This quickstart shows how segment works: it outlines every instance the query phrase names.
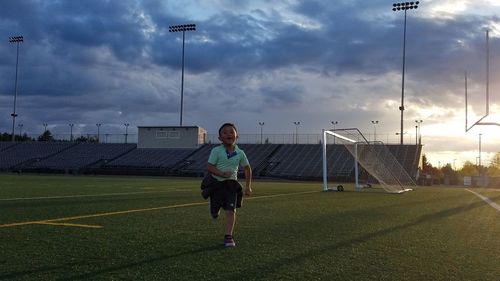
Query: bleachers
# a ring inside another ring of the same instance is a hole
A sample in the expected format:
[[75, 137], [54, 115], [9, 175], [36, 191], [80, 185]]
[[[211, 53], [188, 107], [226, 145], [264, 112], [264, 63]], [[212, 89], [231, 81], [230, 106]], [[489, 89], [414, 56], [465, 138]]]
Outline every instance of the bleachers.
[[79, 143], [66, 150], [47, 158], [24, 166], [23, 169], [38, 169], [61, 170], [76, 170], [87, 167], [91, 165], [112, 160], [134, 149], [137, 145], [133, 144], [109, 144], [87, 143]]
[[283, 145], [277, 144], [240, 144], [239, 146], [246, 154], [252, 168], [254, 174], [259, 174], [260, 170], [264, 167], [267, 162], [267, 158], [275, 152], [278, 148]]
[[272, 165], [272, 169], [269, 169], [269, 175], [277, 177], [295, 177], [310, 176], [311, 171], [309, 168], [312, 164], [313, 159], [317, 159], [321, 165], [321, 145], [299, 144], [294, 144], [292, 145], [285, 145], [280, 148], [273, 157], [269, 158], [269, 162], [274, 164]]
[[416, 172], [418, 168], [419, 162], [419, 158], [421, 151], [422, 147], [417, 145], [387, 145], [388, 150], [395, 156], [398, 161], [405, 169], [411, 177], [416, 177]]
[[[318, 179], [322, 178], [323, 169], [322, 164], [322, 148], [320, 144], [311, 145], [309, 144], [295, 144], [291, 145], [285, 145], [277, 151], [275, 155], [269, 159], [268, 175], [275, 177], [280, 177], [298, 179]], [[328, 173], [330, 178], [341, 179], [351, 176], [354, 168], [354, 162], [353, 158], [348, 151], [343, 145], [328, 145], [327, 152], [327, 159]]]
[[177, 163], [193, 153], [197, 149], [187, 149], [165, 148], [137, 148], [122, 156], [106, 164], [105, 167], [120, 167], [125, 168], [129, 167], [138, 168], [170, 168]]
[[173, 170], [180, 174], [195, 175], [199, 176], [203, 175], [206, 170], [207, 166], [207, 162], [210, 152], [212, 148], [219, 144], [205, 144], [173, 168]]
[[[208, 158], [212, 149], [221, 144], [207, 144], [199, 149], [176, 167], [177, 170], [182, 173], [196, 175], [200, 175], [206, 172]], [[254, 170], [258, 167], [262, 166], [263, 163], [266, 162], [267, 157], [275, 151], [281, 145], [277, 144], [238, 144], [239, 148], [243, 150], [247, 156], [251, 166]]]
[[17, 143], [9, 142], [0, 142], [0, 151], [2, 151], [10, 147], [15, 145]]
[[58, 153], [75, 145], [74, 143], [62, 142], [21, 142], [14, 145], [7, 146], [0, 151], [0, 169], [7, 170], [26, 162], [32, 161], [36, 161], [42, 159]]
[[[211, 149], [220, 144], [206, 144], [196, 149], [138, 149], [135, 144], [108, 144], [86, 143], [52, 142], [30, 142], [22, 143], [0, 142], [0, 169], [6, 170], [13, 169], [26, 171], [83, 172], [99, 173], [172, 175], [189, 176], [201, 176], [206, 172], [208, 159]], [[263, 177], [314, 180], [320, 180], [322, 176], [322, 148], [320, 144], [239, 144], [240, 149], [244, 150], [250, 162], [255, 177]], [[329, 144], [327, 151], [328, 177], [337, 181], [350, 181], [354, 179], [354, 159], [345, 146], [338, 144]], [[422, 146], [410, 145], [387, 145], [388, 149], [402, 165], [409, 175], [414, 177], [418, 167]]]

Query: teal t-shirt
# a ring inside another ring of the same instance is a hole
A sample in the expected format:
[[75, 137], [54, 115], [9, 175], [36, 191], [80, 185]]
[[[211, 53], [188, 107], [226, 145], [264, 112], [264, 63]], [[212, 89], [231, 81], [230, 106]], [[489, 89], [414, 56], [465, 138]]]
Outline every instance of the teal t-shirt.
[[237, 180], [237, 175], [239, 166], [245, 167], [249, 165], [248, 160], [243, 150], [242, 150], [236, 145], [233, 153], [227, 153], [225, 146], [222, 144], [213, 148], [208, 159], [208, 163], [214, 165], [219, 170], [223, 172], [231, 171], [231, 176], [227, 178], [217, 176], [213, 175], [218, 181], [222, 181], [230, 179]]

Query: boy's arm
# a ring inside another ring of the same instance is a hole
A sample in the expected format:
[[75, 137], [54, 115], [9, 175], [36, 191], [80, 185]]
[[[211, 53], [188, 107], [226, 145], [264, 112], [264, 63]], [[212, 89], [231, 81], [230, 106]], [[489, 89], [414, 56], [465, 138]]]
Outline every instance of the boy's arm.
[[226, 178], [231, 176], [233, 174], [230, 172], [223, 172], [216, 168], [216, 166], [212, 164], [208, 163], [207, 168], [208, 172], [209, 172], [214, 175]]
[[253, 192], [251, 187], [252, 177], [252, 170], [250, 166], [251, 165], [248, 165], [244, 167], [245, 177], [245, 194], [246, 196], [250, 196], [252, 193]]

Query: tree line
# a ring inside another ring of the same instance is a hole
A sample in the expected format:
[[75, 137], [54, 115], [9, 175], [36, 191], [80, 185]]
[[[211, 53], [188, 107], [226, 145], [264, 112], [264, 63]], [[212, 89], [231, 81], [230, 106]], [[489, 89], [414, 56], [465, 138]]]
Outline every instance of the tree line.
[[[44, 142], [59, 141], [63, 142], [64, 141], [69, 141], [67, 140], [62, 140], [54, 138], [54, 137], [50, 131], [51, 130], [45, 130], [41, 135], [36, 138], [33, 138], [27, 135], [26, 133], [22, 135], [14, 135], [14, 140], [17, 142], [24, 142], [37, 141]], [[94, 137], [90, 137], [80, 136], [79, 137], [74, 139], [73, 141], [78, 142], [98, 142], [98, 139]], [[5, 142], [12, 141], [12, 134], [6, 133], [1, 133], [0, 136], [0, 140], [1, 142]]]
[[420, 169], [420, 174], [424, 176], [429, 174], [436, 183], [442, 183], [445, 179], [449, 180], [449, 184], [460, 184], [464, 177], [474, 177], [479, 176], [500, 177], [500, 152], [497, 152], [493, 157], [490, 162], [489, 166], [479, 165], [475, 164], [470, 161], [466, 161], [460, 169], [454, 169], [451, 163], [448, 163], [441, 167], [435, 167], [429, 162], [425, 153], [422, 157], [422, 165]]

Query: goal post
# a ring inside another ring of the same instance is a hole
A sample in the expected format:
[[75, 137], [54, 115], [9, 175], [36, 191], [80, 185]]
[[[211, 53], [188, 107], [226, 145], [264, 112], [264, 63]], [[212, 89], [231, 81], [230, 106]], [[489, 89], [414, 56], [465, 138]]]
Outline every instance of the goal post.
[[395, 157], [388, 149], [384, 143], [379, 141], [369, 142], [358, 129], [354, 128], [346, 129], [323, 130], [323, 138], [322, 142], [323, 154], [323, 191], [335, 190], [328, 187], [328, 157], [335, 157], [327, 153], [328, 136], [333, 137], [336, 144], [342, 144], [349, 152], [352, 156], [354, 160], [352, 164], [354, 166], [355, 182], [356, 189], [362, 188], [359, 182], [359, 165], [374, 178], [375, 178], [384, 190], [390, 193], [400, 193], [411, 190], [417, 186], [415, 182]]

